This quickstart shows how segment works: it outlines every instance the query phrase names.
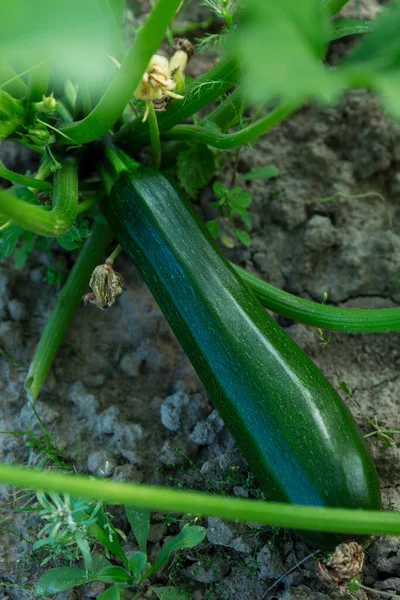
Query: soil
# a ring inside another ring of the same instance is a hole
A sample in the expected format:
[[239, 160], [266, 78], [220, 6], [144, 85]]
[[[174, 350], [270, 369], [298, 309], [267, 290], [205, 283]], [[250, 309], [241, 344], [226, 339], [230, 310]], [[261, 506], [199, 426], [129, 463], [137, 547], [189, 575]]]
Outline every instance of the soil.
[[[342, 307], [388, 307], [400, 305], [400, 125], [386, 118], [375, 96], [358, 90], [347, 95], [336, 108], [306, 107], [271, 132], [252, 149], [242, 149], [238, 163], [239, 174], [269, 163], [278, 166], [281, 174], [268, 182], [257, 181], [241, 183], [254, 197], [251, 249], [224, 250], [227, 257], [275, 285], [303, 297], [321, 301], [326, 291], [329, 302]], [[45, 425], [57, 438], [57, 445], [71, 453], [71, 461], [79, 471], [126, 480], [207, 490], [244, 497], [258, 497], [258, 487], [151, 295], [133, 265], [122, 255], [116, 265], [126, 281], [126, 290], [114, 309], [102, 312], [92, 306], [82, 306], [76, 314], [35, 408]], [[163, 570], [158, 581], [191, 587], [193, 598], [253, 600], [262, 599], [269, 586], [284, 576], [266, 597], [287, 600], [364, 599], [381, 597], [361, 590], [354, 595], [344, 588], [339, 590], [317, 581], [313, 557], [289, 574], [285, 574], [312, 551], [293, 533], [254, 525], [226, 523], [218, 519], [204, 519], [208, 537], [200, 547], [183, 554], [178, 568]], [[400, 333], [387, 333], [366, 335], [333, 333], [325, 345], [316, 329], [274, 316], [285, 330], [306, 352], [335, 386], [345, 381], [354, 399], [345, 399], [365, 435], [374, 431], [357, 406], [384, 428], [400, 430], [398, 403], [400, 388]], [[0, 416], [0, 431], [40, 431], [23, 389], [24, 378], [40, 333], [55, 303], [57, 288], [42, 281], [50, 259], [46, 254], [35, 253], [25, 268], [17, 270], [11, 258], [0, 265], [0, 394], [4, 408]], [[33, 597], [33, 587], [43, 571], [30, 544], [15, 534], [33, 538], [43, 524], [29, 514], [9, 512], [18, 505], [16, 497], [2, 489], [0, 499], [6, 526], [1, 535], [0, 579], [7, 586], [0, 589], [0, 598], [17, 600]], [[377, 590], [400, 592], [400, 537], [375, 538], [368, 548], [362, 583]], [[395, 435], [390, 448], [374, 434], [367, 439], [381, 479], [384, 507], [400, 511], [400, 448]], [[36, 448], [27, 448], [20, 435], [0, 435], [0, 458], [3, 462], [39, 464], [43, 457]], [[153, 514], [149, 554], [154, 557], [166, 538], [177, 532], [186, 519], [166, 520], [164, 515]], [[31, 158], [21, 150], [4, 143], [0, 154], [10, 168], [21, 169]], [[204, 218], [211, 218], [212, 187], [202, 191], [199, 202]], [[62, 597], [94, 598], [102, 589], [88, 585]], [[231, 155], [218, 179], [230, 185], [235, 155]], [[66, 267], [70, 261], [63, 253], [56, 258]], [[127, 552], [135, 550], [134, 540], [128, 536]], [[127, 530], [123, 517], [117, 515], [117, 525]], [[378, 3], [370, 2], [366, 8], [379, 10]], [[355, 198], [349, 197], [373, 192], [381, 194]], [[325, 198], [341, 193], [340, 197], [323, 202]]]

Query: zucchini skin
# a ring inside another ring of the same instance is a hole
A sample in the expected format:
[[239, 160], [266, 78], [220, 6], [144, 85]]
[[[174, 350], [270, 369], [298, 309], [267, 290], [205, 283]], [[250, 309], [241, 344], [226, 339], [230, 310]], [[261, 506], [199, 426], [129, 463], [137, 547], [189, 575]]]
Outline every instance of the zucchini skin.
[[[120, 244], [137, 266], [205, 387], [209, 395], [269, 499], [307, 505], [373, 509], [381, 509], [380, 487], [375, 467], [357, 424], [337, 393], [312, 362], [275, 322], [222, 256], [193, 210], [163, 175], [153, 169], [142, 167], [133, 173], [123, 172], [112, 188], [104, 213]], [[345, 539], [340, 534], [301, 532], [302, 537], [316, 547], [330, 549]]]

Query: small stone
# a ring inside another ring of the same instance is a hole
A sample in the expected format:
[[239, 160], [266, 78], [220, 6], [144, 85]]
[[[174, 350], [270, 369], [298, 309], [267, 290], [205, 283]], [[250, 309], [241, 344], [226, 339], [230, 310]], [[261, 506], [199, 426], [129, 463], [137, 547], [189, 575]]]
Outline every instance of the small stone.
[[112, 453], [109, 452], [105, 449], [95, 451], [91, 452], [88, 457], [88, 471], [99, 477], [111, 477], [113, 474], [116, 467], [116, 461]]
[[189, 438], [193, 443], [204, 446], [212, 444], [215, 440], [219, 432], [220, 433], [224, 426], [224, 423], [218, 412], [219, 411], [214, 410], [207, 418], [205, 421], [200, 422], [196, 424], [194, 429], [189, 436]]
[[368, 549], [368, 554], [373, 565], [379, 572], [400, 576], [400, 536], [387, 536], [376, 538]]
[[201, 395], [194, 395], [190, 398], [186, 393], [178, 392], [165, 399], [161, 407], [161, 420], [163, 425], [170, 430], [176, 432], [188, 433], [191, 432], [196, 423], [204, 416], [205, 406], [201, 399]]
[[139, 372], [139, 363], [136, 356], [136, 353], [132, 352], [124, 354], [119, 363], [120, 369], [129, 377], [133, 378], [138, 376]]
[[259, 577], [264, 580], [277, 579], [282, 575], [285, 571], [282, 560], [277, 552], [273, 550], [266, 544], [257, 554], [257, 562], [259, 569]]
[[83, 385], [81, 381], [77, 381], [70, 388], [68, 396], [70, 401], [73, 402], [77, 409], [80, 416], [85, 417], [89, 419], [94, 419], [98, 408], [98, 403], [94, 395], [87, 392]]
[[231, 528], [230, 524], [225, 523], [224, 521], [218, 518], [208, 518], [207, 538], [213, 545], [230, 546], [234, 538], [234, 534]]
[[22, 321], [26, 316], [26, 310], [24, 305], [19, 301], [15, 299], [12, 299], [8, 302], [8, 306], [7, 306], [11, 319], [17, 322]]

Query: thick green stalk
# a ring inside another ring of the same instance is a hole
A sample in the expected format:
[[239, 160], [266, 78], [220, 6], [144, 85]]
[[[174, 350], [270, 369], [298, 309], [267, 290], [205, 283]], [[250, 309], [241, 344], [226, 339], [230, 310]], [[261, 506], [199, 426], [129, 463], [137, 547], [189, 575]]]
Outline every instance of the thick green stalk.
[[46, 96], [48, 88], [50, 73], [50, 65], [49, 60], [41, 63], [36, 67], [30, 71], [28, 80], [27, 99], [28, 104], [32, 102], [41, 102], [43, 95]]
[[[236, 84], [240, 76], [236, 60], [231, 55], [220, 61], [205, 74], [185, 87], [182, 93], [185, 99], [170, 101], [166, 111], [158, 115], [159, 132], [165, 132], [193, 115], [214, 101]], [[149, 129], [146, 123], [142, 123], [141, 119], [137, 119], [123, 127], [114, 136], [114, 141], [129, 153], [150, 144], [150, 139]]]
[[265, 282], [236, 265], [232, 264], [233, 268], [247, 284], [266, 308], [286, 317], [309, 325], [334, 331], [341, 331], [349, 333], [370, 333], [394, 331], [400, 331], [400, 308], [376, 309], [357, 309], [334, 307], [303, 299], [281, 290]]
[[[59, 129], [71, 139], [80, 144], [91, 142], [106, 134], [123, 112], [138, 85], [145, 70], [152, 56], [156, 51], [162, 40], [169, 24], [172, 20], [182, 0], [158, 0], [150, 15], [138, 34], [132, 46], [126, 55], [109, 86], [96, 106], [89, 115], [79, 122], [62, 124]], [[66, 143], [65, 139], [60, 136], [59, 143]]]
[[221, 102], [218, 105], [211, 113], [209, 113], [204, 121], [212, 121], [218, 125], [223, 130], [227, 128], [239, 113], [243, 112], [242, 106], [243, 104], [243, 90], [238, 86], [230, 95]]
[[52, 184], [46, 181], [42, 181], [33, 177], [28, 176], [17, 173], [6, 168], [0, 160], [0, 177], [1, 177], [10, 181], [43, 191], [50, 191], [52, 188]]
[[20, 99], [24, 97], [26, 93], [27, 87], [25, 83], [14, 70], [4, 58], [0, 56], [0, 86], [3, 89], [15, 98]]
[[52, 198], [53, 200], [52, 211], [40, 206], [30, 204], [5, 191], [0, 192], [0, 214], [20, 225], [25, 229], [44, 236], [58, 237], [68, 232], [74, 223], [76, 218], [78, 201], [78, 173], [76, 160], [67, 160], [55, 174], [54, 178]]
[[0, 469], [0, 483], [18, 486], [28, 489], [68, 493], [76, 497], [100, 500], [111, 504], [130, 505], [151, 510], [186, 513], [211, 517], [217, 517], [228, 520], [251, 521], [266, 525], [305, 530], [371, 535], [400, 535], [400, 514], [395, 512], [385, 512], [365, 510], [332, 508], [275, 503], [216, 495], [202, 492], [185, 491], [168, 488], [101, 479], [79, 475], [68, 475], [53, 471], [41, 471], [37, 469], [1, 464]]
[[152, 155], [152, 165], [154, 169], [159, 169], [161, 162], [161, 148], [160, 135], [158, 126], [157, 115], [154, 106], [152, 102], [150, 102], [148, 121], [150, 135]]
[[166, 133], [162, 135], [162, 140], [180, 140], [189, 141], [192, 143], [201, 143], [221, 149], [233, 149], [255, 140], [279, 123], [284, 120], [301, 106], [297, 103], [288, 103], [280, 106], [264, 117], [244, 128], [234, 133], [222, 133], [196, 125], [179, 125], [171, 129]]
[[72, 269], [66, 283], [61, 291], [51, 315], [42, 334], [34, 354], [25, 383], [25, 388], [31, 400], [36, 399], [48, 375], [59, 347], [64, 338], [71, 320], [80, 303], [87, 288], [92, 271], [101, 262], [112, 239], [112, 235], [109, 226], [98, 220], [94, 226], [92, 234], [83, 246], [77, 260]]

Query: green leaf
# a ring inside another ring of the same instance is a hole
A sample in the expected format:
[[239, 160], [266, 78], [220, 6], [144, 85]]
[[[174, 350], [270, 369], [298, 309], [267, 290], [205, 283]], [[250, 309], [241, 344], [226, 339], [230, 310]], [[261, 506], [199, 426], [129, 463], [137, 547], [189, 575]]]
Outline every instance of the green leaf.
[[17, 187], [15, 190], [16, 195], [21, 199], [31, 204], [35, 205], [39, 205], [40, 203], [37, 197], [34, 192], [26, 187]]
[[125, 583], [130, 579], [129, 575], [125, 569], [121, 567], [117, 566], [111, 566], [101, 569], [97, 574], [97, 580], [106, 583]]
[[175, 587], [169, 586], [164, 587], [159, 587], [155, 588], [155, 587], [151, 588], [151, 591], [155, 593], [157, 597], [161, 600], [190, 600], [190, 596], [185, 592]]
[[76, 248], [80, 247], [84, 239], [90, 236], [91, 232], [88, 223], [86, 219], [78, 219], [76, 222], [66, 234], [57, 238], [57, 242], [66, 250], [72, 250]]
[[206, 184], [214, 174], [216, 169], [214, 155], [206, 145], [198, 144], [186, 150], [182, 150], [178, 155], [177, 160], [178, 169], [177, 174], [180, 182], [189, 195], [192, 195]]
[[249, 247], [250, 247], [251, 243], [251, 239], [250, 235], [246, 232], [241, 230], [235, 230], [235, 234], [238, 239], [244, 246]]
[[222, 184], [218, 181], [215, 181], [213, 185], [213, 190], [215, 194], [219, 197], [222, 197], [227, 192], [227, 188]]
[[253, 200], [252, 195], [247, 192], [241, 192], [241, 193], [237, 195], [233, 198], [229, 200], [229, 206], [232, 208], [238, 208], [243, 209], [247, 208], [252, 204]]
[[191, 548], [196, 546], [202, 542], [206, 534], [206, 529], [199, 526], [185, 526], [177, 536], [164, 545], [152, 566], [146, 574], [146, 579], [168, 562], [169, 559], [172, 553], [183, 548]]
[[213, 239], [217, 239], [219, 235], [220, 231], [220, 224], [218, 219], [214, 219], [216, 220], [211, 220], [206, 223], [206, 226], [208, 230], [213, 238]]
[[252, 228], [252, 217], [250, 213], [245, 209], [239, 208], [241, 207], [236, 207], [236, 208], [232, 210], [231, 219], [232, 221], [233, 217], [233, 214], [236, 213], [241, 217], [243, 222], [248, 230], [250, 231]]
[[129, 570], [133, 577], [134, 583], [138, 583], [143, 572], [146, 567], [147, 563], [147, 555], [141, 552], [136, 552], [130, 556], [129, 561]]
[[279, 2], [262, 2], [258, 0], [244, 0], [243, 4], [247, 10], [240, 27], [231, 34], [231, 47], [238, 55], [243, 71], [243, 85], [248, 93], [250, 100], [256, 103], [263, 103], [275, 97], [298, 102], [312, 96], [329, 101], [340, 92], [341, 80], [337, 73], [327, 70], [321, 61], [330, 31], [328, 15], [319, 9], [319, 0], [304, 0], [297, 2], [290, 0], [279, 0]]
[[33, 232], [27, 231], [23, 231], [22, 234], [24, 240], [24, 244], [20, 245], [21, 246], [15, 248], [14, 254], [15, 264], [18, 269], [24, 266], [28, 257], [32, 251], [34, 242], [36, 236]]
[[120, 594], [118, 586], [114, 585], [106, 590], [101, 594], [97, 596], [97, 600], [120, 600]]
[[16, 224], [12, 224], [0, 232], [0, 260], [8, 257], [12, 255], [16, 248], [19, 239], [22, 232], [22, 228]]
[[124, 564], [128, 565], [128, 560], [120, 544], [118, 536], [104, 509], [100, 509], [96, 516], [96, 522], [88, 527], [89, 534], [99, 540], [103, 545], [106, 548], [120, 558]]
[[247, 173], [240, 176], [242, 180], [265, 180], [278, 176], [280, 171], [278, 167], [272, 165], [268, 165], [253, 170]]
[[233, 238], [229, 236], [225, 235], [224, 234], [221, 238], [221, 241], [225, 247], [231, 249], [235, 247], [235, 242]]
[[144, 509], [137, 509], [131, 506], [126, 506], [125, 509], [127, 517], [140, 549], [142, 553], [146, 554], [146, 548], [149, 531], [150, 523], [150, 512]]
[[332, 31], [330, 36], [330, 40], [333, 41], [350, 35], [370, 33], [374, 30], [375, 23], [371, 21], [352, 19], [340, 19], [342, 20], [335, 21], [332, 25]]
[[97, 578], [92, 574], [86, 575], [86, 571], [83, 569], [71, 567], [67, 567], [63, 568], [57, 568], [49, 570], [41, 577], [35, 589], [35, 596], [43, 596], [55, 594], [95, 580]]

